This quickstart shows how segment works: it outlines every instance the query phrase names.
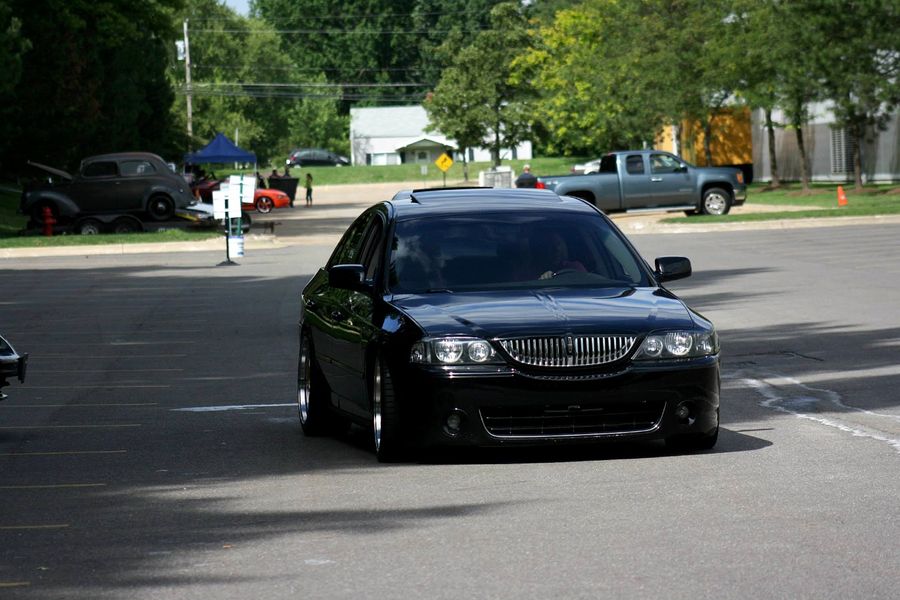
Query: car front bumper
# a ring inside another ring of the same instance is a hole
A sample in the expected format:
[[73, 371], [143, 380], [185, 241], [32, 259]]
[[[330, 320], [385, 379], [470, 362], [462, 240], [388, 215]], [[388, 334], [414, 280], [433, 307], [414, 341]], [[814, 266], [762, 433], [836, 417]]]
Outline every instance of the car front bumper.
[[709, 357], [660, 366], [637, 366], [612, 374], [583, 374], [529, 373], [503, 368], [491, 373], [462, 373], [433, 368], [409, 368], [395, 381], [404, 427], [411, 440], [423, 446], [448, 445], [497, 446], [596, 442], [630, 439], [662, 439], [683, 434], [711, 434], [718, 425], [720, 379], [718, 357]]

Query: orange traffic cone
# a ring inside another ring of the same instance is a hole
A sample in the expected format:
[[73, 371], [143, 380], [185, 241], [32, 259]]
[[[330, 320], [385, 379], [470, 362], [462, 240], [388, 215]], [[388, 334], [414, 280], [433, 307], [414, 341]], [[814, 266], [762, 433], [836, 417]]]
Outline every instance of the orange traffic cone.
[[844, 191], [842, 186], [838, 186], [837, 189], [838, 205], [839, 207], [848, 205], [847, 197]]

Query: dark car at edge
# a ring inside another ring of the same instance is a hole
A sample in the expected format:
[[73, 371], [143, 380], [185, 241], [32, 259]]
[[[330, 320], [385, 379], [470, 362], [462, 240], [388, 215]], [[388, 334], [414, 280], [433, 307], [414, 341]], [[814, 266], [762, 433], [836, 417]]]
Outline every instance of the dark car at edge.
[[716, 443], [719, 423], [719, 347], [715, 327], [661, 284], [691, 275], [690, 261], [682, 257], [658, 257], [652, 270], [605, 214], [585, 201], [544, 190], [447, 189], [406, 193], [367, 209], [347, 230], [325, 267], [321, 268], [302, 291], [298, 372], [298, 406], [302, 429], [309, 435], [327, 433], [352, 420], [371, 429], [377, 458], [385, 462], [410, 457], [412, 449], [437, 446], [497, 446], [661, 439], [680, 449], [709, 449]]
[[288, 166], [296, 166], [300, 167], [313, 166], [347, 166], [351, 164], [349, 158], [337, 154], [328, 150], [317, 148], [305, 148], [292, 151], [285, 163]]

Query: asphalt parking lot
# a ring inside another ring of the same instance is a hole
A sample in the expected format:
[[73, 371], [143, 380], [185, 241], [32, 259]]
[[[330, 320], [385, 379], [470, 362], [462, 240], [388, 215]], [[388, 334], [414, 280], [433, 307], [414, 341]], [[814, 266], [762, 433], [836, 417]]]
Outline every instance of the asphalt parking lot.
[[27, 383], [12, 385], [0, 407], [0, 594], [11, 598], [380, 597], [599, 598], [894, 597], [900, 583], [900, 404], [899, 224], [893, 223], [747, 231], [632, 235], [645, 258], [668, 254], [691, 256], [696, 275], [671, 287], [719, 326], [723, 349], [723, 432], [713, 452], [679, 455], [655, 445], [493, 453], [476, 452], [402, 465], [378, 465], [363, 430], [353, 430], [341, 438], [303, 438], [296, 419], [294, 379], [299, 292], [358, 206], [329, 206], [326, 197], [303, 218], [312, 226], [300, 240], [250, 248], [238, 267], [218, 267], [223, 252], [23, 257], [0, 260], [0, 328], [31, 360]]

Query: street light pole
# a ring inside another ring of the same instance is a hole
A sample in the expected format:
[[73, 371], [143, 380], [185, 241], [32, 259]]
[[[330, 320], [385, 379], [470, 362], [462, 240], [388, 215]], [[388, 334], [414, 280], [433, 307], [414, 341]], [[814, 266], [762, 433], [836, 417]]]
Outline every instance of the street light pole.
[[188, 23], [188, 19], [185, 18], [183, 24], [185, 61], [186, 79], [186, 88], [187, 122], [188, 150], [191, 150], [193, 136], [192, 115], [192, 95], [191, 68], [189, 44]]

